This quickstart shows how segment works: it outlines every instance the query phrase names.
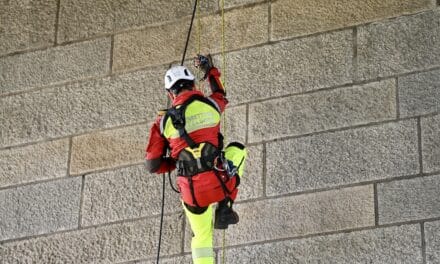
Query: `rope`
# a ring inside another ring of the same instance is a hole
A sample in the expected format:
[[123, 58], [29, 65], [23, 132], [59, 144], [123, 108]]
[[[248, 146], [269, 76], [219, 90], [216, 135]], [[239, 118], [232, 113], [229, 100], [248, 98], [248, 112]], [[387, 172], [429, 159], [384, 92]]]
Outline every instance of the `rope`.
[[157, 259], [156, 263], [159, 264], [160, 254], [161, 244], [162, 236], [163, 222], [164, 214], [165, 196], [165, 174], [164, 172], [162, 179], [163, 177], [162, 188], [162, 193], [161, 212], [160, 223], [159, 236], [159, 240], [157, 252]]
[[223, 230], [222, 248], [222, 264], [225, 264], [226, 262], [226, 254], [225, 250], [226, 244], [226, 230], [227, 229]]
[[[161, 211], [160, 223], [159, 236], [156, 264], [159, 264], [160, 257], [161, 243], [162, 238], [163, 222], [164, 215], [165, 197], [165, 183], [166, 179], [165, 177], [165, 173], [163, 173], [162, 176], [163, 180], [162, 185], [162, 192]], [[168, 176], [170, 184], [174, 191], [177, 191], [172, 184], [171, 179], [171, 172], [169, 169], [168, 174]], [[167, 104], [168, 108], [169, 106], [172, 102], [171, 102], [170, 98], [167, 98]], [[170, 152], [168, 149], [167, 151], [167, 156], [171, 155], [170, 154]]]
[[[225, 25], [224, 4], [224, 0], [221, 0], [221, 30], [222, 34], [221, 39], [222, 66], [222, 72], [223, 72], [222, 76], [223, 87], [226, 94], [226, 60], [225, 51], [226, 47], [225, 34]], [[223, 230], [222, 249], [222, 264], [226, 264], [226, 230], [227, 229]], [[223, 132], [225, 141], [226, 141], [227, 135], [226, 120], [226, 110], [223, 115]]]
[[197, 43], [197, 54], [201, 54], [201, 37], [202, 27], [201, 20], [200, 9], [200, 5], [198, 5], [197, 10]]
[[[226, 76], [227, 70], [227, 64], [225, 52], [226, 48], [225, 23], [224, 4], [224, 0], [221, 0], [221, 42], [222, 72], [222, 82], [225, 93], [227, 92], [227, 74]], [[226, 142], [227, 135], [227, 131], [226, 126], [227, 128], [227, 123], [226, 112], [222, 115], [222, 120], [223, 134]]]
[[224, 5], [224, 0], [221, 0], [221, 17], [222, 21], [221, 24], [222, 30], [221, 28], [222, 34], [221, 40], [222, 44], [221, 48], [222, 58], [222, 72], [223, 78], [222, 76], [223, 85], [226, 93], [226, 58], [225, 53], [226, 45], [225, 28], [225, 24]]
[[187, 35], [187, 37], [183, 54], [181, 62], [181, 65], [183, 65], [185, 58], [189, 42], [192, 29], [193, 23], [195, 16], [195, 12], [196, 14], [198, 0], [195, 0], [194, 4], [193, 13], [192, 11], [192, 16], [189, 28]]
[[180, 193], [180, 191], [175, 187], [174, 186], [171, 179], [171, 173], [172, 172], [168, 171], [168, 177], [170, 185], [173, 191], [177, 193]]
[[[197, 54], [201, 54], [201, 42], [202, 28], [200, 10], [200, 3], [197, 8]], [[199, 82], [199, 84], [200, 85], [196, 86], [196, 89], [204, 92], [204, 82]], [[197, 78], [197, 80], [201, 80], [202, 78], [202, 76], [200, 68], [199, 69], [196, 74]]]
[[[160, 225], [159, 234], [159, 238], [156, 263], [159, 264], [162, 235], [163, 225], [164, 212], [165, 200], [165, 174], [164, 172], [162, 179], [163, 177], [162, 188], [162, 195], [161, 210]], [[195, 0], [190, 23], [185, 44], [184, 51], [182, 56], [181, 65], [183, 65], [185, 60], [187, 50], [191, 34], [193, 23], [197, 9], [198, 4], [198, 0]], [[172, 172], [168, 171], [168, 177], [172, 188], [175, 192], [179, 192], [174, 187], [171, 182], [171, 173]], [[200, 15], [199, 17], [199, 33], [200, 31]], [[200, 43], [200, 41], [200, 35], [198, 38]], [[200, 49], [200, 44], [198, 48]]]
[[[162, 186], [163, 184], [162, 192], [161, 213], [160, 224], [159, 235], [159, 239], [157, 252], [157, 256], [156, 263], [159, 264], [162, 235], [163, 223], [164, 212], [165, 200], [165, 174], [164, 172], [162, 179], [163, 177], [163, 181]], [[185, 58], [189, 42], [193, 24], [194, 19], [197, 7], [198, 0], [195, 0], [190, 24], [187, 35], [186, 41], [182, 58], [181, 63], [181, 65], [183, 65]], [[170, 185], [171, 185], [174, 191], [177, 191], [173, 186], [171, 182], [171, 173], [169, 170], [168, 175], [170, 181]]]

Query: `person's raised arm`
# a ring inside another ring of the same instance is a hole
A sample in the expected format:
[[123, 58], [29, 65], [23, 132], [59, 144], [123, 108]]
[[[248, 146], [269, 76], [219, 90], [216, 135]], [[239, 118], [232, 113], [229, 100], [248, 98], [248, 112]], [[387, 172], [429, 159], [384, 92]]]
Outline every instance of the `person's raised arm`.
[[220, 79], [221, 74], [219, 70], [213, 65], [212, 59], [210, 55], [205, 56], [201, 55], [198, 55], [195, 63], [196, 67], [200, 67], [205, 74], [203, 79], [208, 80], [211, 91], [212, 94], [209, 97], [216, 101], [220, 108], [222, 113], [223, 112], [228, 102], [226, 98], [226, 93], [222, 83]]

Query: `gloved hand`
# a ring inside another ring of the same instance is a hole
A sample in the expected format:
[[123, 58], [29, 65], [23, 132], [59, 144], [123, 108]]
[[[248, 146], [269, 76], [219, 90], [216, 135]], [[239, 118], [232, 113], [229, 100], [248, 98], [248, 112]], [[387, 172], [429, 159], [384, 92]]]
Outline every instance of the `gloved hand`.
[[226, 95], [225, 91], [221, 82], [219, 78], [220, 77], [220, 73], [216, 67], [213, 64], [211, 55], [209, 54], [205, 56], [198, 54], [195, 60], [194, 61], [195, 67], [200, 68], [201, 68], [204, 73], [203, 79], [202, 77], [200, 81], [205, 80], [209, 77], [209, 82], [212, 93], [219, 92], [223, 94], [224, 95]]
[[205, 76], [204, 78], [206, 78], [208, 73], [210, 69], [214, 67], [212, 60], [212, 58], [210, 54], [206, 55], [206, 56], [198, 54], [194, 62], [195, 66], [195, 67], [200, 68], [204, 72]]

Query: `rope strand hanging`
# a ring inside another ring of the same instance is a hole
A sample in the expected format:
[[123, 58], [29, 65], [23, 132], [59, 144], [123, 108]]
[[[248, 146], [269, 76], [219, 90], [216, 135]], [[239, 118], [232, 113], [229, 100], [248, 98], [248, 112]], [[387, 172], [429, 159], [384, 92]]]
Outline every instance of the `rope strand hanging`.
[[[201, 54], [201, 43], [202, 27], [200, 11], [200, 4], [198, 4], [197, 9], [197, 50], [197, 54]], [[196, 89], [204, 92], [204, 86], [205, 88], [204, 82], [200, 82], [198, 86], [196, 86]], [[196, 72], [197, 80], [201, 80], [202, 78], [202, 74], [200, 70]]]
[[164, 172], [162, 179], [163, 177], [162, 184], [162, 193], [161, 212], [160, 223], [159, 236], [159, 240], [157, 252], [157, 259], [156, 263], [159, 264], [160, 256], [161, 243], [162, 237], [163, 221], [164, 215], [165, 197], [165, 179], [165, 174]]
[[[161, 213], [160, 224], [159, 235], [159, 239], [157, 253], [156, 263], [159, 264], [160, 259], [161, 241], [162, 239], [163, 221], [165, 202], [165, 172], [163, 175], [163, 179], [162, 186], [163, 184], [162, 192]], [[195, 0], [190, 25], [188, 31], [186, 40], [183, 55], [182, 54], [181, 66], [184, 63], [188, 46], [192, 29], [193, 23], [195, 17], [196, 11], [198, 4], [198, 0]], [[170, 179], [170, 175], [171, 173], [169, 170], [168, 175]], [[171, 180], [170, 183], [171, 185]]]
[[[227, 89], [226, 88], [226, 57], [225, 52], [226, 48], [225, 31], [225, 23], [224, 4], [224, 0], [221, 0], [221, 28], [222, 34], [221, 39], [222, 69], [222, 79], [223, 87], [226, 94]], [[222, 264], [226, 264], [226, 228], [224, 231], [223, 229], [222, 248]], [[222, 124], [224, 139], [227, 140], [226, 111], [225, 111], [223, 115]]]
[[191, 19], [186, 41], [182, 58], [181, 63], [181, 65], [183, 65], [185, 60], [187, 50], [189, 42], [192, 29], [193, 23], [195, 16], [197, 8], [198, 2], [198, 0], [195, 0], [193, 10]]

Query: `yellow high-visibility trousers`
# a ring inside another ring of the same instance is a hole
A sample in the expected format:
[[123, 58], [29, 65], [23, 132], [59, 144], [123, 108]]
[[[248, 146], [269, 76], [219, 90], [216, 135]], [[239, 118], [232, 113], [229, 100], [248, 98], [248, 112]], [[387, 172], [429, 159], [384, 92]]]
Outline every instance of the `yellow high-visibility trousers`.
[[201, 214], [195, 214], [191, 212], [183, 205], [186, 216], [190, 224], [193, 234], [191, 244], [193, 264], [214, 264], [213, 237], [213, 219], [212, 205], [210, 205], [206, 211]]
[[[183, 202], [182, 204], [193, 233], [191, 244], [193, 264], [214, 264], [214, 259], [215, 255], [213, 249], [213, 232], [214, 228], [213, 221], [213, 205], [211, 204], [206, 211], [201, 214], [194, 214], [187, 209]], [[228, 145], [225, 150], [225, 158], [233, 162], [233, 163], [238, 169], [237, 173], [241, 179], [244, 171], [244, 165], [247, 154], [245, 147], [239, 143], [235, 142]]]

